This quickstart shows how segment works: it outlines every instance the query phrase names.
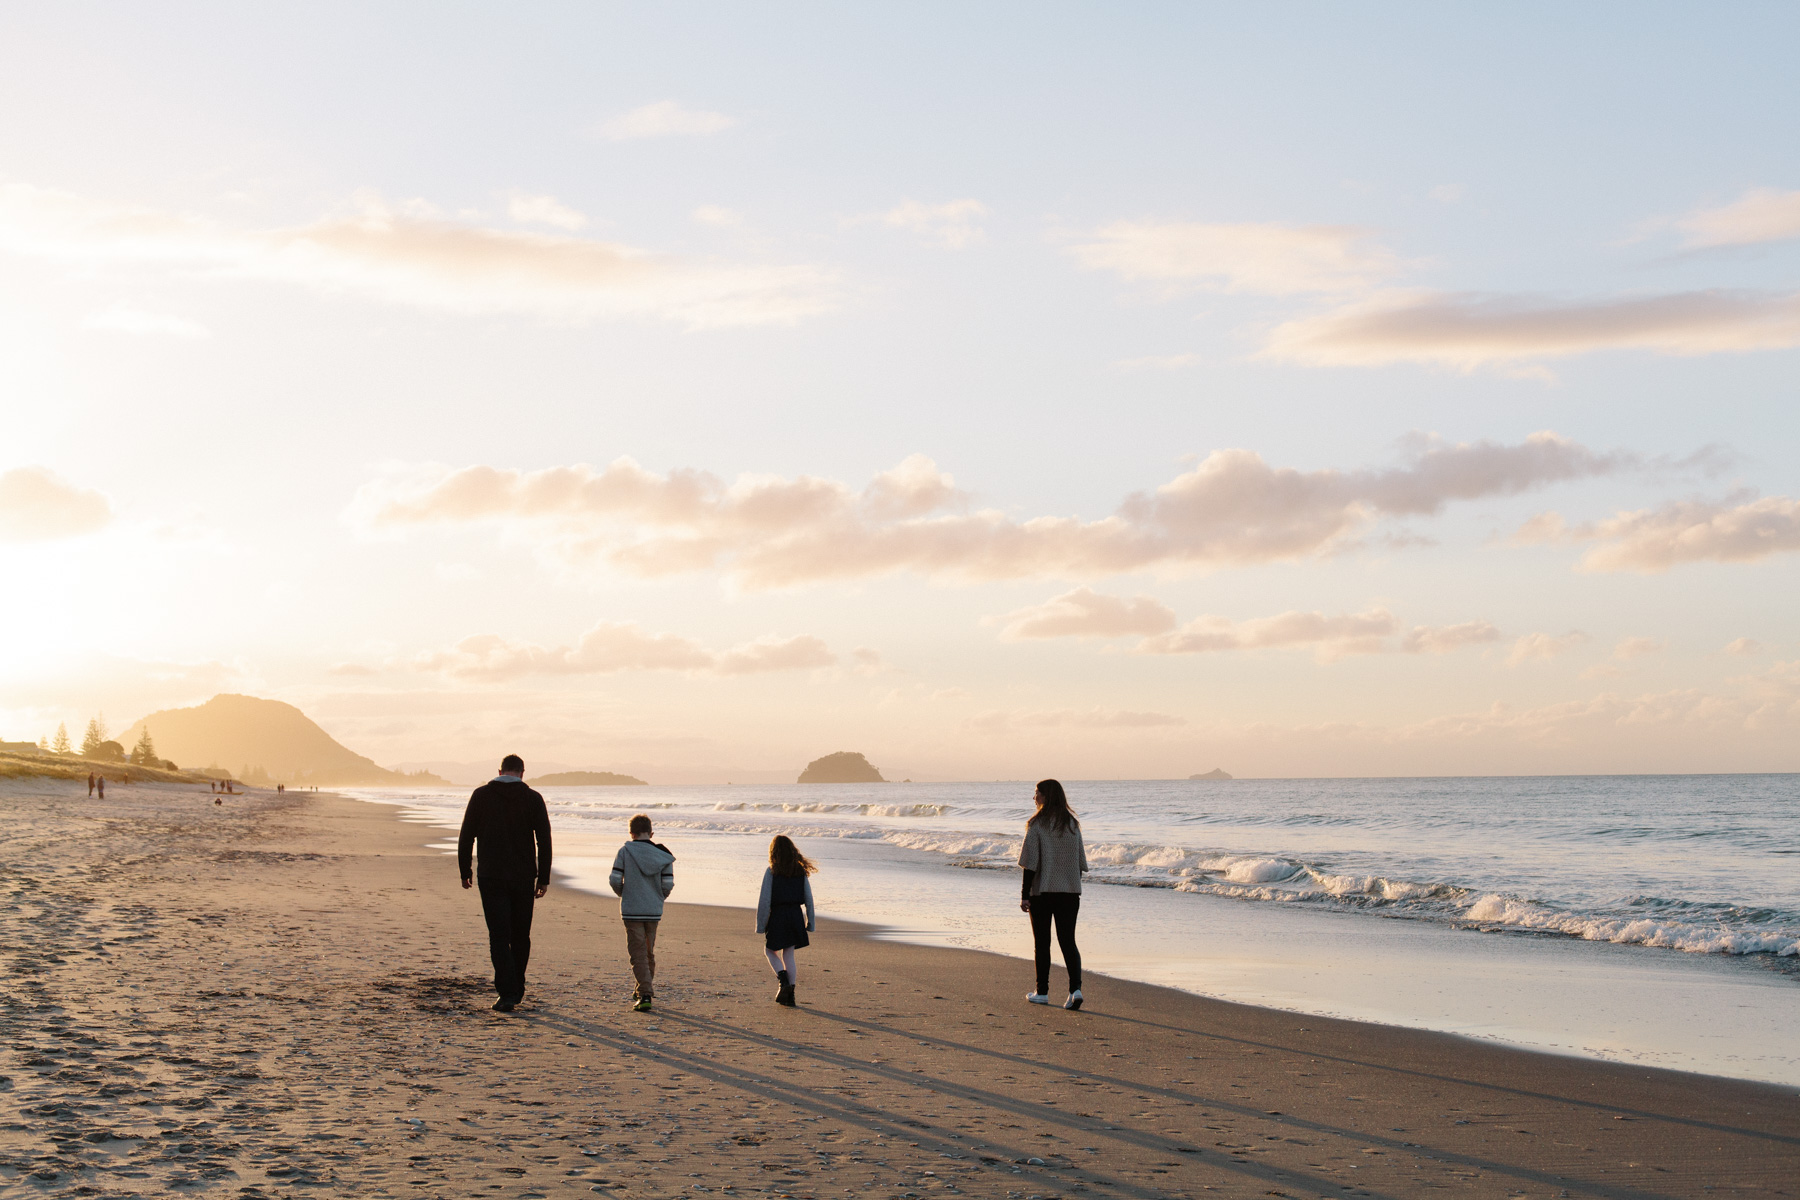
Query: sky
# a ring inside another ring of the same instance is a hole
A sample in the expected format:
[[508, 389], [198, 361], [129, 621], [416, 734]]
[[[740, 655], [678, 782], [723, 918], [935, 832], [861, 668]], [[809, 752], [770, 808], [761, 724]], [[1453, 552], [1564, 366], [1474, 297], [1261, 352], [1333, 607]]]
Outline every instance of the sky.
[[484, 762], [503, 753], [679, 783], [788, 778], [820, 754], [858, 749], [894, 779], [1411, 775], [1800, 771], [1800, 88], [1790, 64], [1800, 12], [1784, 5], [987, 5], [197, 4], [9, 4], [0, 24], [0, 739], [34, 739], [239, 691], [289, 701], [379, 763]]

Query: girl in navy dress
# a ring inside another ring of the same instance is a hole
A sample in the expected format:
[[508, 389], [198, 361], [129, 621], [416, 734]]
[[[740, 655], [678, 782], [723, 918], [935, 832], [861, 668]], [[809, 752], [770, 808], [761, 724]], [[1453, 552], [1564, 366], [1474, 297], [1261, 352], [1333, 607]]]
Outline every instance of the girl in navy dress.
[[817, 869], [784, 834], [772, 838], [769, 853], [770, 865], [763, 877], [757, 912], [757, 932], [764, 934], [766, 955], [780, 985], [775, 1002], [791, 1007], [796, 1005], [795, 990], [797, 980], [796, 951], [809, 944], [809, 934], [815, 927], [815, 908], [809, 877]]

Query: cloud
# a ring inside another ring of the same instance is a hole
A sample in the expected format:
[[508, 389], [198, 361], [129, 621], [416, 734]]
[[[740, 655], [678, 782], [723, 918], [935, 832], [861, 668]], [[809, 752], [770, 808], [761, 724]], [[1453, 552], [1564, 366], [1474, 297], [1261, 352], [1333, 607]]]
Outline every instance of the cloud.
[[703, 224], [726, 228], [740, 226], [743, 222], [742, 216], [730, 208], [714, 205], [702, 205], [694, 209], [692, 215], [694, 220]]
[[381, 672], [378, 668], [354, 662], [344, 662], [331, 665], [326, 672], [329, 676], [354, 678], [378, 676]]
[[1599, 542], [1582, 560], [1583, 569], [1599, 572], [1632, 571], [1654, 574], [1691, 561], [1746, 562], [1800, 549], [1800, 500], [1778, 496], [1740, 500], [1672, 502], [1659, 508], [1621, 512], [1608, 519], [1571, 526], [1558, 512], [1541, 513], [1528, 520], [1508, 539], [1512, 545], [1527, 545], [1563, 542]]
[[1539, 632], [1524, 635], [1516, 640], [1507, 660], [1507, 665], [1515, 667], [1529, 661], [1549, 660], [1557, 657], [1588, 640], [1586, 634], [1579, 631], [1572, 631], [1564, 635], [1554, 636]]
[[1016, 610], [999, 619], [1007, 622], [1000, 635], [1002, 641], [1073, 637], [1082, 638], [1106, 638], [1130, 635], [1153, 635], [1173, 630], [1177, 624], [1175, 613], [1160, 601], [1148, 596], [1122, 598], [1103, 595], [1081, 586], [1038, 605]]
[[789, 638], [764, 637], [721, 652], [710, 651], [692, 638], [668, 633], [651, 633], [629, 622], [601, 622], [582, 636], [575, 645], [548, 648], [485, 634], [464, 638], [448, 650], [429, 652], [415, 657], [413, 666], [463, 679], [498, 682], [534, 675], [595, 675], [637, 670], [672, 670], [728, 676], [833, 666], [837, 659], [820, 639], [806, 634]]
[[68, 483], [44, 467], [23, 466], [0, 473], [0, 542], [25, 542], [67, 539], [95, 532], [110, 522], [113, 511], [105, 494]]
[[1010, 727], [1032, 729], [1142, 729], [1175, 727], [1187, 724], [1186, 718], [1155, 712], [1110, 709], [1096, 707], [1087, 710], [1063, 709], [1024, 711], [991, 711], [980, 713], [971, 718], [969, 724], [976, 729], [991, 732]]
[[885, 665], [882, 655], [872, 647], [858, 646], [851, 651], [850, 658], [856, 673], [863, 675], [875, 675], [882, 671]]
[[1676, 223], [1687, 233], [1685, 244], [1693, 249], [1749, 245], [1800, 238], [1800, 191], [1779, 191], [1767, 188], [1751, 189], [1736, 201], [1718, 208], [1698, 210]]
[[1747, 637], [1740, 637], [1730, 642], [1724, 646], [1722, 652], [1728, 655], [1742, 657], [1751, 657], [1761, 654], [1764, 648], [1761, 642]]
[[1112, 515], [1092, 522], [1065, 516], [1014, 517], [991, 508], [970, 512], [967, 495], [929, 459], [915, 454], [858, 491], [841, 482], [809, 476], [742, 475], [732, 484], [692, 468], [657, 474], [624, 457], [600, 469], [583, 464], [530, 471], [484, 466], [394, 468], [361, 487], [344, 516], [368, 534], [397, 534], [425, 526], [489, 526], [534, 546], [553, 561], [572, 566], [602, 565], [635, 577], [656, 577], [718, 569], [748, 589], [779, 588], [911, 571], [930, 578], [978, 581], [1040, 577], [1087, 578], [1146, 570], [1210, 569], [1311, 557], [1343, 548], [1376, 519], [1433, 515], [1454, 501], [1510, 495], [1560, 481], [1607, 475], [1638, 462], [1630, 455], [1597, 453], [1552, 433], [1538, 433], [1518, 444], [1456, 443], [1420, 436], [1403, 442], [1404, 465], [1383, 470], [1277, 469], [1249, 450], [1220, 450], [1158, 489], [1129, 495]]
[[1310, 647], [1322, 662], [1351, 655], [1380, 653], [1386, 648], [1385, 639], [1399, 630], [1397, 619], [1384, 609], [1374, 609], [1363, 613], [1333, 616], [1317, 612], [1291, 611], [1270, 617], [1234, 622], [1225, 617], [1203, 616], [1176, 631], [1144, 639], [1136, 649], [1141, 654], [1193, 654], [1246, 650]]
[[196, 322], [172, 315], [155, 313], [122, 306], [115, 307], [90, 314], [82, 320], [82, 328], [140, 335], [154, 335], [171, 336], [189, 339], [204, 339], [211, 336], [210, 330]]
[[564, 205], [554, 197], [546, 195], [534, 196], [515, 192], [508, 200], [508, 214], [513, 220], [525, 223], [542, 224], [570, 231], [578, 230], [588, 223], [586, 215]]
[[1602, 351], [1634, 349], [1685, 356], [1784, 348], [1800, 345], [1800, 294], [1739, 290], [1710, 290], [1615, 299], [1563, 302], [1525, 297], [1421, 292], [1391, 293], [1279, 325], [1271, 334], [1260, 356], [1314, 365], [1359, 367], [1418, 362], [1461, 370]]
[[1613, 657], [1620, 661], [1627, 661], [1657, 653], [1666, 648], [1667, 642], [1662, 639], [1647, 637], [1628, 637], [1620, 641], [1614, 648]]
[[1389, 251], [1369, 244], [1370, 231], [1349, 226], [1119, 222], [1094, 231], [1090, 240], [1070, 247], [1072, 254], [1087, 268], [1114, 272], [1126, 280], [1161, 284], [1179, 290], [1185, 286], [1277, 296], [1310, 293], [1339, 293], [1364, 289], [1391, 275], [1398, 265]]
[[672, 99], [645, 105], [605, 122], [600, 128], [601, 135], [610, 140], [632, 140], [676, 136], [705, 136], [722, 132], [739, 124], [736, 118], [721, 113], [686, 108]]
[[948, 249], [960, 250], [985, 239], [985, 232], [980, 223], [988, 213], [987, 207], [978, 200], [967, 198], [940, 204], [930, 205], [909, 199], [875, 218], [857, 218], [853, 223], [875, 220], [888, 227], [909, 230], [919, 235], [923, 241]]
[[0, 250], [94, 266], [139, 266], [216, 279], [247, 279], [295, 284], [328, 294], [351, 293], [400, 304], [470, 313], [516, 312], [572, 322], [649, 316], [702, 327], [788, 322], [831, 309], [832, 276], [816, 267], [738, 264], [653, 254], [627, 245], [565, 235], [490, 228], [449, 216], [420, 201], [397, 205], [364, 195], [355, 209], [297, 226], [260, 230], [231, 229], [196, 217], [108, 204], [25, 185], [0, 185]]
[[1582, 563], [1588, 570], [1658, 572], [1679, 564], [1705, 561], [1728, 562], [1756, 561], [1774, 554], [1800, 550], [1800, 500], [1776, 495], [1735, 504], [1696, 501], [1672, 503], [1657, 509], [1620, 513], [1606, 520], [1569, 530], [1567, 537], [1580, 540], [1592, 539], [1604, 542], [1586, 555]]
[[1402, 639], [1398, 649], [1407, 653], [1446, 654], [1467, 646], [1492, 643], [1502, 639], [1501, 631], [1488, 621], [1478, 619], [1447, 626], [1414, 626]]
[[1179, 628], [1173, 611], [1152, 596], [1112, 597], [1082, 587], [989, 621], [1007, 621], [1000, 636], [1003, 641], [1058, 638], [1102, 638], [1142, 636], [1133, 651], [1142, 654], [1199, 654], [1264, 649], [1310, 648], [1325, 662], [1350, 655], [1400, 652], [1446, 654], [1466, 646], [1497, 642], [1503, 635], [1489, 621], [1475, 620], [1447, 626], [1414, 626], [1395, 641], [1387, 640], [1403, 630], [1399, 621], [1384, 608], [1346, 615], [1294, 611], [1236, 622], [1223, 616], [1204, 615]]

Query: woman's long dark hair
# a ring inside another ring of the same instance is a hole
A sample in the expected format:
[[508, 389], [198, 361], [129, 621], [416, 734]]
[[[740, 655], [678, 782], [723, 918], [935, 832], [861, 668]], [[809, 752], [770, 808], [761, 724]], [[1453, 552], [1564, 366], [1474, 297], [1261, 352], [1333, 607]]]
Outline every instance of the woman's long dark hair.
[[1048, 821], [1052, 832], [1065, 833], [1071, 828], [1079, 829], [1079, 821], [1071, 810], [1063, 787], [1057, 779], [1044, 779], [1037, 784], [1037, 809], [1027, 824]]
[[805, 877], [818, 871], [816, 865], [806, 858], [787, 835], [776, 835], [770, 843], [769, 854], [770, 868], [777, 877]]

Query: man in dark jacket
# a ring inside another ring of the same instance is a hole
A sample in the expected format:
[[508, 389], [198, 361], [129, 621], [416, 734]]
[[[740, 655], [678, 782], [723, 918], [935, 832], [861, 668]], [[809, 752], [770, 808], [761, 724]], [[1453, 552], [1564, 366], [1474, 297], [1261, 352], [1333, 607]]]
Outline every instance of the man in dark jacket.
[[509, 1012], [523, 999], [530, 948], [530, 930], [535, 899], [545, 895], [550, 878], [552, 856], [550, 828], [543, 796], [523, 783], [523, 760], [514, 754], [504, 757], [497, 777], [473, 791], [459, 833], [458, 859], [463, 889], [472, 887], [471, 854], [479, 841], [478, 871], [473, 880], [479, 887], [495, 975], [496, 1011]]

